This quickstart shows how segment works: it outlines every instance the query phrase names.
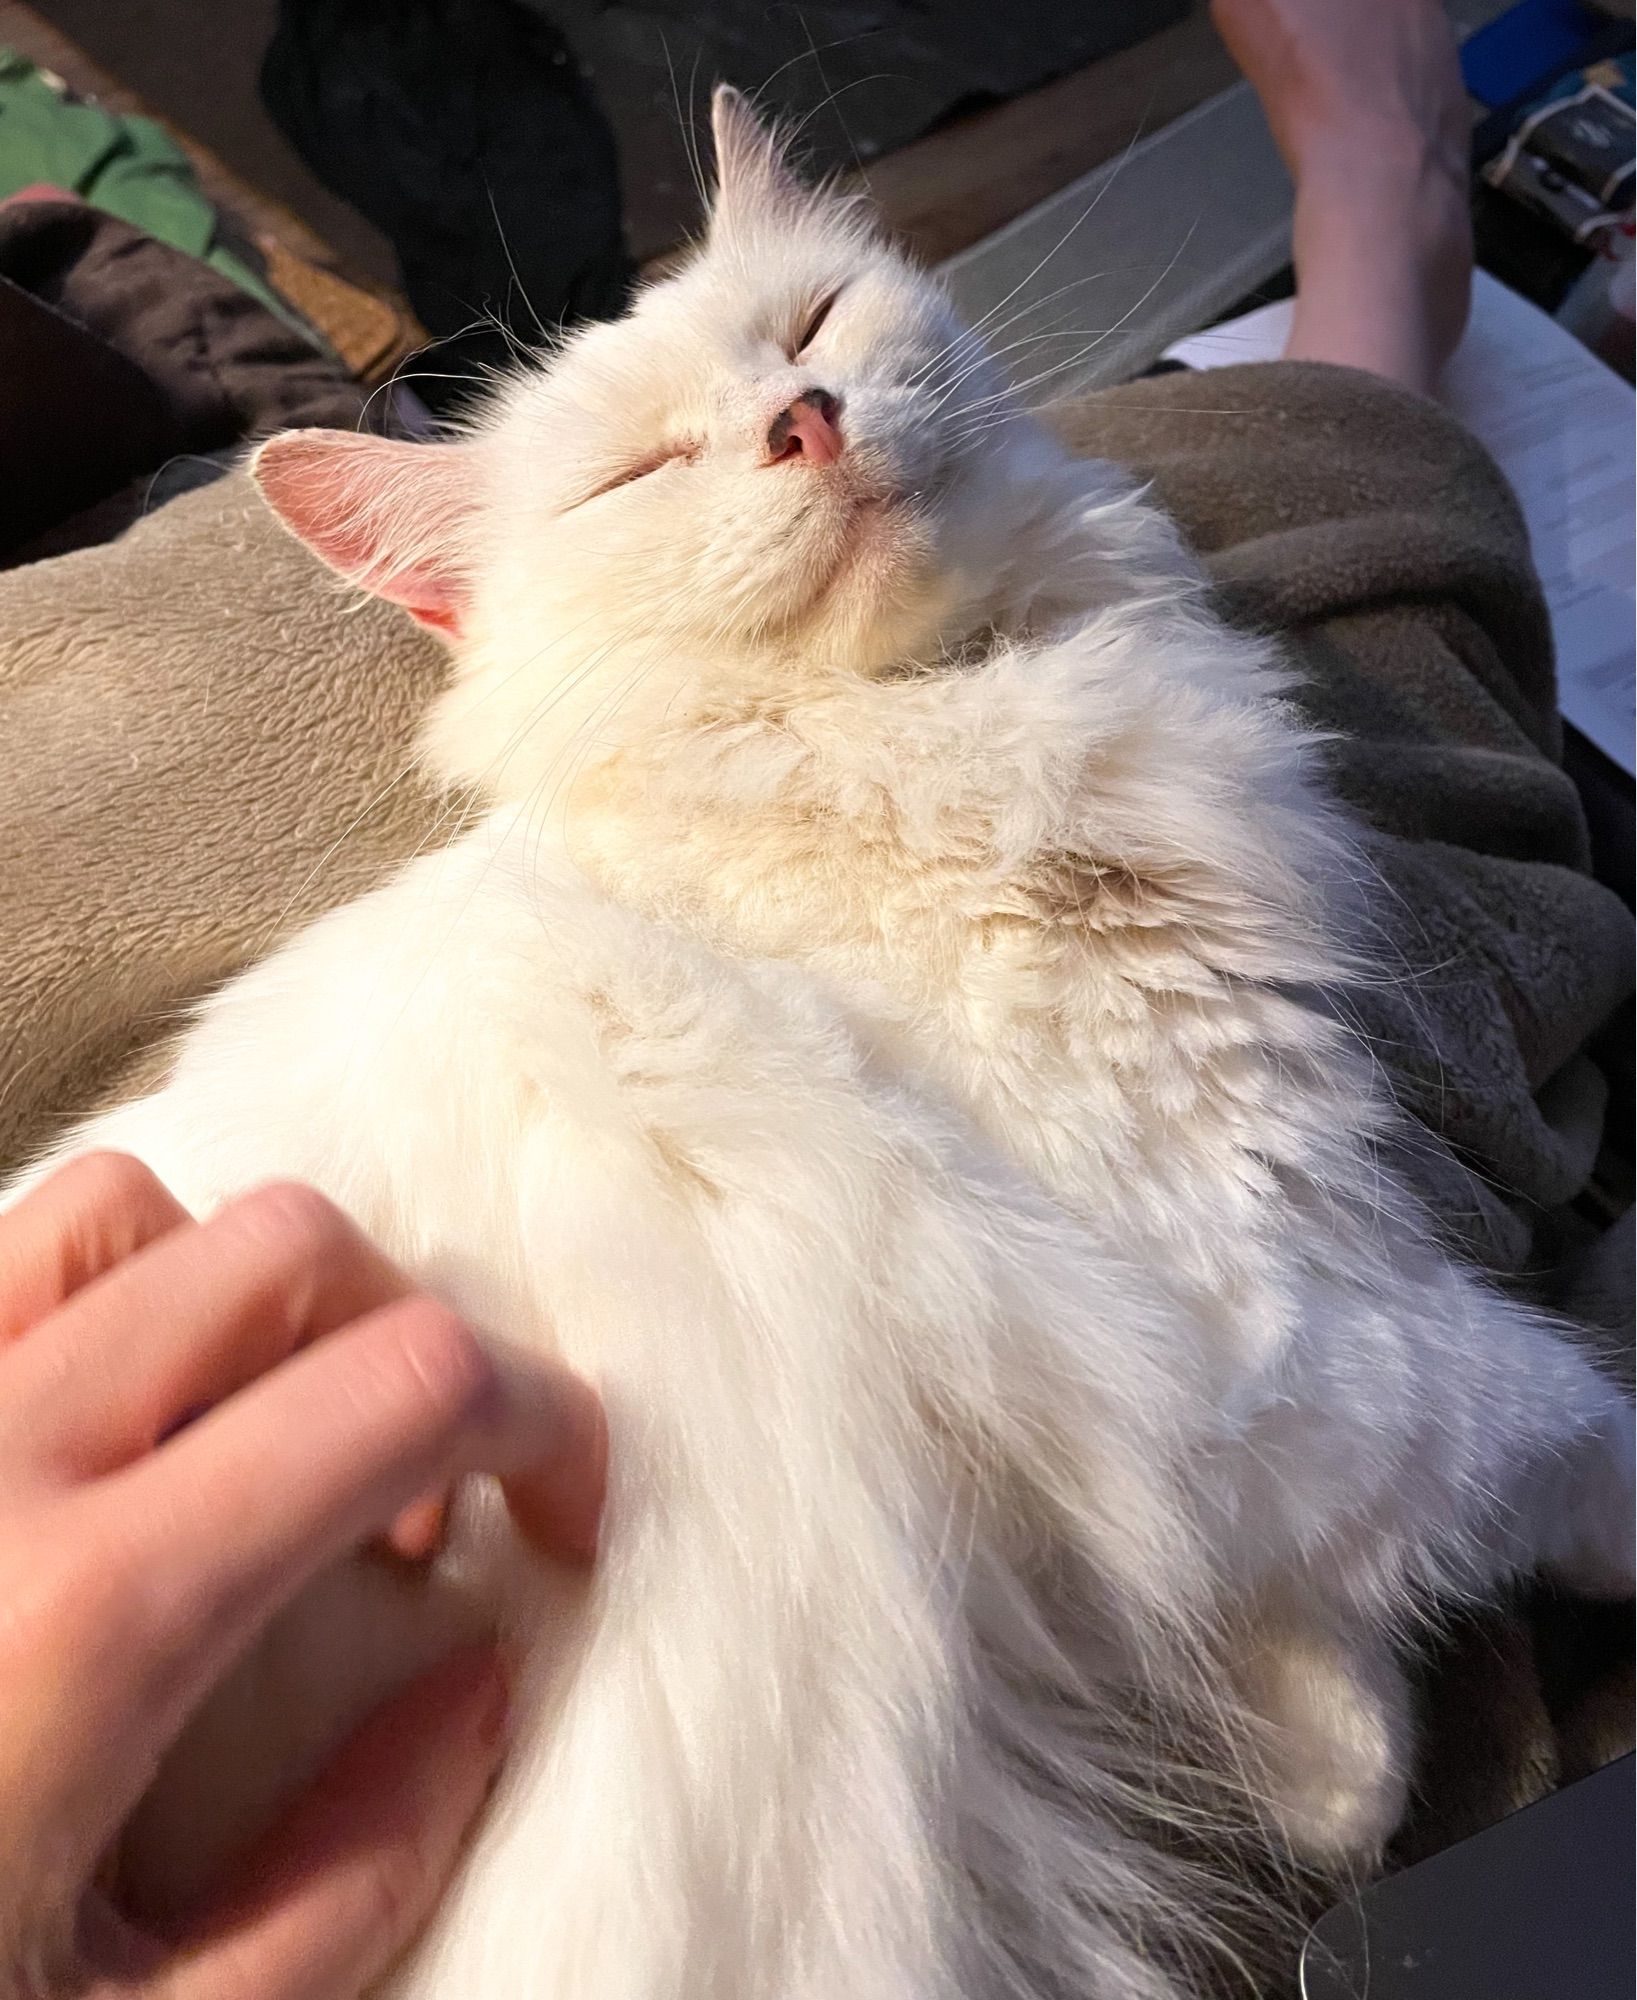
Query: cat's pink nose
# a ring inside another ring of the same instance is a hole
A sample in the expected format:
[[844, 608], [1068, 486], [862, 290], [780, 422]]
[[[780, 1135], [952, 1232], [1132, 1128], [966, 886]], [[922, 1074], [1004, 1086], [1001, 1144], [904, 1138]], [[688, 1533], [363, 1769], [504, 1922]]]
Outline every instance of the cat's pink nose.
[[801, 456], [820, 466], [830, 464], [841, 456], [845, 447], [839, 421], [841, 406], [838, 398], [821, 388], [809, 388], [775, 418], [766, 436], [769, 463]]

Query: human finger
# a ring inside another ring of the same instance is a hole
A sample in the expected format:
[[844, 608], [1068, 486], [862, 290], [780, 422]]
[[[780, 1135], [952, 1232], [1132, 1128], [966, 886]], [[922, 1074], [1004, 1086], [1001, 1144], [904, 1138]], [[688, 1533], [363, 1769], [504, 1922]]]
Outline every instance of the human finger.
[[172, 1229], [74, 1291], [33, 1338], [7, 1353], [0, 1402], [0, 1459], [73, 1479], [101, 1475], [141, 1457], [183, 1420], [222, 1401], [299, 1347], [411, 1290], [409, 1282], [331, 1202], [305, 1186], [275, 1183], [240, 1198], [200, 1225]]
[[560, 1364], [508, 1356], [484, 1345], [463, 1322], [428, 1298], [394, 1301], [299, 1354], [97, 1489], [125, 1561], [143, 1577], [153, 1650], [165, 1658], [167, 1698], [182, 1714], [261, 1627], [318, 1569], [381, 1530], [418, 1497], [474, 1471], [499, 1475], [518, 1523], [550, 1554], [581, 1563], [593, 1555], [607, 1460], [602, 1412], [594, 1390]]
[[190, 1222], [188, 1214], [147, 1167], [127, 1154], [97, 1150], [77, 1156], [32, 1188], [0, 1220], [0, 1348], [29, 1329], [83, 1288], [145, 1246]]
[[162, 1990], [168, 2000], [353, 2000], [384, 1972], [426, 1922], [456, 1862], [463, 1837], [483, 1801], [503, 1752], [506, 1697], [504, 1674], [492, 1649], [485, 1648], [448, 1661], [376, 1711], [264, 1840], [245, 1856], [212, 1906], [182, 1936]]
[[383, 1539], [385, 1548], [401, 1561], [414, 1564], [425, 1563], [441, 1551], [447, 1533], [449, 1500], [446, 1494], [440, 1492], [423, 1495], [401, 1510], [389, 1526]]

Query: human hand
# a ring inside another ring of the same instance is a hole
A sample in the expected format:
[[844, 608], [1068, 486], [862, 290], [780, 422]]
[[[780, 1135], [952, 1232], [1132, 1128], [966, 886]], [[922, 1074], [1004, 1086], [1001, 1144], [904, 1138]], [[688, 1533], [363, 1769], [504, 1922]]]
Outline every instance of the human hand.
[[223, 2000], [350, 2000], [383, 1971], [427, 1918], [502, 1755], [506, 1689], [490, 1648], [450, 1660], [378, 1710], [204, 1907], [162, 1937], [133, 1923], [97, 1885], [99, 1866], [185, 1719], [276, 1613], [319, 1570], [464, 1473], [498, 1474], [516, 1522], [546, 1551], [579, 1562], [593, 1555], [604, 1482], [605, 1430], [595, 1393], [561, 1367], [497, 1358], [454, 1315], [413, 1289], [328, 1202], [303, 1187], [265, 1187], [198, 1225], [136, 1161], [106, 1153], [73, 1161], [0, 1218], [0, 1990], [11, 2000]]

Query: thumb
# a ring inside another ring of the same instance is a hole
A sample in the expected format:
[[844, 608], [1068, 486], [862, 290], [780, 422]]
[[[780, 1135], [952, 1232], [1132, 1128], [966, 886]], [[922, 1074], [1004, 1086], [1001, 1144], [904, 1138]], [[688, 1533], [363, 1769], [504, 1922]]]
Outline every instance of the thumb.
[[507, 1699], [506, 1680], [492, 1647], [458, 1654], [376, 1710], [278, 1824], [236, 1866], [224, 1892], [178, 1941], [162, 1990], [167, 2000], [352, 2000], [387, 1968], [426, 1923], [456, 1863], [464, 1833], [482, 1804], [503, 1752]]

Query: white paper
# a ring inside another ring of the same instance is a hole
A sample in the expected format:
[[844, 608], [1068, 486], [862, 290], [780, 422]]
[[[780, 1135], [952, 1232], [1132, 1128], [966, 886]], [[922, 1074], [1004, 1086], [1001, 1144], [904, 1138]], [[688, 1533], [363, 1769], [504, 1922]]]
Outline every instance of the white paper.
[[[1546, 314], [1480, 271], [1475, 278], [1471, 321], [1441, 386], [1441, 399], [1488, 447], [1514, 488], [1525, 515], [1556, 641], [1560, 707], [1566, 717], [1628, 773], [1633, 772], [1634, 688], [1637, 678], [1634, 500], [1634, 401], [1632, 389]], [[1166, 355], [1198, 369], [1276, 358], [1283, 350], [1292, 310], [1287, 299], [1180, 341]]]

